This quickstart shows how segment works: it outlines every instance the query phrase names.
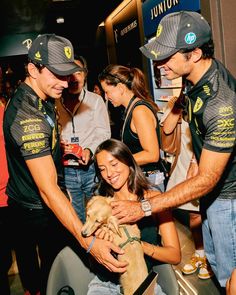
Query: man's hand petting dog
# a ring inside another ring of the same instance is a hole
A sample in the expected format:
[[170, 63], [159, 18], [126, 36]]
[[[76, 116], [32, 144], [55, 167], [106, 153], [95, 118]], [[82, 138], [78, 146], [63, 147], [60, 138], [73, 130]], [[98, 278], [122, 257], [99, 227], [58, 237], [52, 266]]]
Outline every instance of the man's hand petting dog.
[[112, 211], [112, 215], [116, 217], [119, 221], [119, 224], [134, 223], [136, 222], [145, 216], [143, 210], [142, 211], [140, 202], [136, 201], [121, 200], [117, 201], [112, 201], [111, 203]]
[[126, 261], [119, 261], [115, 258], [114, 257], [114, 253], [121, 255], [125, 254], [124, 253], [124, 250], [123, 250], [119, 247], [109, 241], [101, 240], [103, 239], [96, 238], [96, 239], [92, 248], [90, 252], [99, 263], [103, 264], [106, 268], [112, 272], [123, 273], [128, 269], [126, 268], [128, 264]]

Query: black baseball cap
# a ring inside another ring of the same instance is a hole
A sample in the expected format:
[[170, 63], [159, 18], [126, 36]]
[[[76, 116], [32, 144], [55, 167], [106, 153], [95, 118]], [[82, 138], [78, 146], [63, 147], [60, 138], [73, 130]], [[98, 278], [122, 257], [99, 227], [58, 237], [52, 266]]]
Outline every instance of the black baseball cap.
[[43, 65], [52, 72], [57, 75], [62, 76], [67, 76], [83, 69], [74, 62], [74, 52], [73, 47], [70, 41], [64, 37], [58, 36], [54, 34], [42, 34], [37, 37], [33, 42], [28, 52], [28, 58], [33, 62]]
[[209, 24], [200, 13], [191, 11], [182, 11], [178, 12], [171, 13], [163, 17], [160, 22], [157, 29], [156, 35], [151, 41], [140, 48], [141, 52], [147, 57], [153, 60], [160, 61], [165, 59], [171, 56], [177, 52], [181, 49], [193, 49], [199, 47], [210, 40], [212, 37], [212, 32]]

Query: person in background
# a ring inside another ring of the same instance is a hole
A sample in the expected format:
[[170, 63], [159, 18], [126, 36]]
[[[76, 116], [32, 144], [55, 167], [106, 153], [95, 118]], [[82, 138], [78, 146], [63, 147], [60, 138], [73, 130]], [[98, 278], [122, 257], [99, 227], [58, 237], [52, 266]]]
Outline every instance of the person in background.
[[[97, 238], [91, 245], [92, 238], [88, 239], [83, 238], [81, 234], [82, 224], [64, 191], [60, 149], [60, 140], [56, 118], [54, 99], [60, 99], [64, 89], [68, 87], [69, 75], [82, 70], [74, 61], [73, 47], [69, 39], [53, 34], [41, 34], [33, 42], [28, 53], [27, 76], [24, 82], [20, 84], [14, 95], [10, 100], [5, 111], [3, 126], [6, 146], [9, 176], [6, 192], [8, 196], [8, 204], [11, 214], [10, 218], [14, 225], [11, 233], [16, 241], [15, 248], [16, 253], [27, 266], [25, 271], [29, 274], [28, 283], [32, 289], [27, 288], [31, 295], [35, 295], [40, 291], [40, 295], [45, 295], [48, 275], [53, 261], [60, 250], [67, 245], [67, 241], [71, 235], [81, 246], [112, 271], [121, 272], [126, 271], [126, 262], [120, 262], [111, 255], [111, 251], [123, 254], [122, 250], [111, 243]], [[32, 246], [37, 246], [40, 260], [40, 269], [39, 276], [35, 276], [35, 263], [31, 261], [27, 249], [31, 252]]]
[[[162, 194], [156, 196], [149, 200], [149, 208], [152, 213], [157, 213], [170, 208], [174, 208], [193, 200], [200, 199], [200, 208], [202, 219], [202, 227], [205, 253], [213, 271], [220, 284], [224, 289], [227, 280], [236, 266], [235, 248], [236, 242], [236, 155], [235, 151], [236, 135], [235, 129], [236, 99], [236, 80], [220, 61], [214, 58], [214, 44], [212, 38], [212, 32], [209, 24], [200, 13], [189, 11], [181, 11], [166, 15], [161, 20], [157, 29], [157, 36], [149, 43], [140, 48], [145, 57], [155, 60], [164, 71], [165, 77], [169, 80], [179, 77], [185, 77], [186, 81], [187, 117], [191, 132], [193, 148], [198, 165], [198, 171], [196, 175], [184, 181]], [[140, 202], [116, 201], [112, 202], [113, 214], [119, 219], [121, 223], [134, 222], [145, 216]]]
[[[128, 147], [121, 141], [114, 139], [108, 139], [100, 144], [95, 151], [94, 157], [98, 180], [98, 194], [112, 197], [117, 200], [145, 200], [151, 197], [157, 192], [151, 190], [151, 185], [140, 169]], [[151, 271], [153, 266], [161, 262], [165, 263], [176, 264], [180, 262], [181, 258], [181, 254], [179, 241], [177, 231], [170, 210], [151, 216], [137, 223], [141, 231], [141, 242], [145, 255], [148, 271]], [[102, 271], [101, 266], [99, 265], [95, 270], [96, 277], [89, 283], [88, 295], [116, 295], [121, 294], [119, 282], [119, 277], [115, 274], [108, 271]], [[155, 285], [155, 295], [160, 295], [164, 294], [159, 285]]]
[[[177, 107], [182, 104], [182, 93], [180, 93], [179, 97], [174, 97], [170, 99], [163, 115], [159, 123], [163, 125], [163, 129], [166, 134], [170, 134], [174, 129], [178, 123], [180, 116], [181, 118], [181, 134], [180, 151], [178, 156], [176, 165], [173, 170], [168, 180], [166, 190], [170, 189], [179, 183], [187, 179], [196, 175], [198, 171], [198, 165], [193, 152], [192, 141], [189, 125], [183, 118], [182, 109]], [[202, 228], [201, 215], [199, 211], [199, 200], [194, 200], [178, 207], [173, 214], [178, 216], [178, 212], [184, 210], [184, 214], [188, 213], [189, 217], [189, 225], [194, 243], [195, 251], [190, 260], [183, 266], [182, 271], [186, 275], [194, 273], [198, 270], [198, 277], [201, 279], [208, 279], [214, 275], [206, 258], [203, 245]]]
[[105, 102], [108, 112], [110, 121], [111, 133], [111, 137], [113, 138], [120, 139], [120, 136], [122, 124], [122, 115], [124, 111], [124, 107], [123, 106], [115, 107], [113, 105], [110, 101], [105, 98], [105, 94], [103, 89], [99, 81], [96, 81], [94, 85], [93, 92], [94, 92], [102, 96]]
[[125, 108], [123, 131], [122, 129], [121, 139], [130, 149], [136, 161], [140, 166], [145, 174], [153, 184], [153, 186], [158, 190], [164, 191], [164, 174], [161, 170], [160, 159], [159, 134], [159, 125], [157, 115], [158, 108], [150, 96], [147, 88], [143, 72], [137, 68], [131, 68], [120, 65], [108, 65], [99, 75], [99, 80], [105, 93], [106, 98], [116, 107], [123, 105]]
[[[95, 170], [93, 160], [93, 154], [97, 146], [103, 141], [111, 137], [111, 135], [108, 112], [102, 97], [86, 89], [85, 86], [88, 70], [86, 60], [81, 56], [75, 54], [75, 63], [79, 66], [80, 70], [72, 74], [69, 81], [69, 87], [64, 91], [61, 99], [56, 101], [56, 105], [59, 117], [59, 123], [61, 127], [61, 138], [66, 159], [63, 161], [64, 167], [65, 185], [72, 198], [72, 204], [83, 223], [85, 220], [85, 207], [86, 203], [93, 194], [95, 175]], [[67, 147], [72, 145], [77, 145], [82, 147], [81, 155], [74, 156]]]
[[8, 279], [8, 272], [12, 264], [12, 244], [10, 238], [11, 234], [10, 233], [10, 227], [9, 210], [7, 202], [8, 198], [6, 194], [6, 189], [8, 178], [8, 170], [6, 157], [5, 144], [3, 132], [3, 119], [4, 115], [5, 105], [1, 99], [0, 100], [0, 167], [1, 165], [0, 174], [0, 234], [1, 238], [0, 249], [0, 294], [10, 295], [10, 287]]
[[235, 295], [236, 293], [236, 269], [234, 269], [231, 274], [231, 275], [228, 279], [226, 283], [226, 295]]

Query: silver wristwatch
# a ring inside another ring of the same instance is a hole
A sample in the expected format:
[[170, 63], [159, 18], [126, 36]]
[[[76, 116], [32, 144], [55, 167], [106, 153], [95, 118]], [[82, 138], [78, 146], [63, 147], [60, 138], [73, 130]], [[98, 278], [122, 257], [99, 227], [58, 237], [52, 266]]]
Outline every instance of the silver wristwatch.
[[150, 216], [152, 214], [152, 210], [150, 202], [146, 199], [145, 199], [141, 201], [141, 207], [144, 212], [145, 216]]

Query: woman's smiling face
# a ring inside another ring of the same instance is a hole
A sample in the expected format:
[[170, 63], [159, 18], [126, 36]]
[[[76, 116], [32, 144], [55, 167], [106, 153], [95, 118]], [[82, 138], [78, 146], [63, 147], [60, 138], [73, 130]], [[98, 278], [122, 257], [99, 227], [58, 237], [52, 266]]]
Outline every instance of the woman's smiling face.
[[102, 178], [116, 190], [119, 190], [123, 188], [123, 187], [127, 187], [127, 182], [130, 172], [130, 171], [129, 167], [120, 161], [112, 155], [112, 154], [105, 150], [103, 150], [96, 155], [97, 165], [100, 171]]

